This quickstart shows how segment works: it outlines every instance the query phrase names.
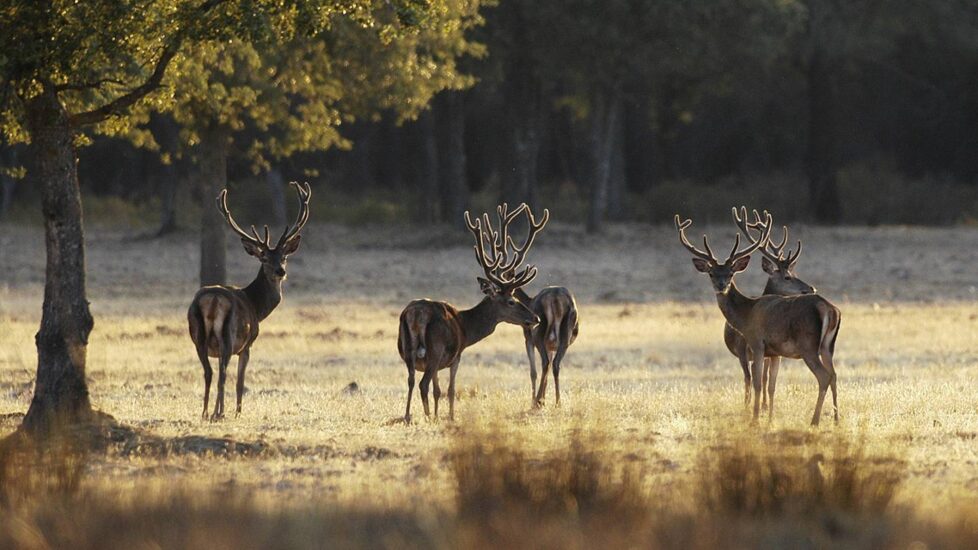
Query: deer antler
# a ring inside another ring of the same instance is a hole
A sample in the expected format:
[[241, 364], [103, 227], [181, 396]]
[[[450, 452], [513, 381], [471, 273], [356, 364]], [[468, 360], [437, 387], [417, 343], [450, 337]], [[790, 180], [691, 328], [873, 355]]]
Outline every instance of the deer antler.
[[[763, 227], [760, 240], [755, 241], [748, 235], [751, 244], [740, 250], [740, 233], [736, 234], [734, 244], [728, 256], [723, 265], [730, 265], [743, 257], [748, 256], [767, 242], [770, 238], [771, 224], [771, 215], [765, 212], [767, 223]], [[682, 222], [678, 214], [673, 217], [682, 244], [690, 253], [715, 265], [721, 265], [717, 260], [709, 245], [707, 235], [703, 235], [703, 243], [706, 251], [701, 251], [691, 244], [685, 235], [685, 231], [693, 222], [689, 219]], [[734, 207], [735, 219], [738, 218]]]
[[[267, 250], [271, 250], [270, 233], [268, 225], [264, 225], [262, 237], [254, 225], [250, 226], [251, 235], [244, 231], [234, 220], [227, 205], [228, 189], [222, 189], [217, 198], [218, 207], [226, 222], [241, 239]], [[288, 225], [274, 248], [277, 248], [292, 240], [298, 234], [309, 218], [309, 202], [311, 195], [311, 189], [308, 183], [300, 184], [296, 182], [289, 182], [297, 191], [299, 198], [299, 211], [295, 225]]]
[[[507, 204], [503, 203], [497, 207], [497, 215], [499, 222], [499, 230], [494, 229], [487, 213], [472, 220], [468, 211], [464, 213], [465, 223], [477, 242], [474, 247], [476, 256], [485, 273], [487, 278], [503, 290], [512, 290], [525, 285], [532, 281], [537, 272], [535, 266], [526, 266], [519, 274], [515, 274], [516, 269], [522, 264], [535, 236], [549, 220], [549, 213], [546, 209], [542, 219], [538, 224], [525, 202], [510, 213]], [[517, 247], [509, 235], [509, 225], [524, 211], [528, 212], [529, 230], [527, 239], [521, 247]], [[512, 247], [514, 255], [510, 258], [508, 247]], [[488, 243], [490, 251], [486, 248]]]
[[264, 241], [259, 235], [255, 227], [251, 226], [252, 235], [250, 235], [240, 228], [233, 218], [227, 204], [228, 189], [223, 189], [219, 194], [217, 198], [218, 208], [224, 217], [226, 222], [240, 237], [244, 241], [250, 242], [267, 250], [270, 249], [268, 225], [265, 226]]
[[[779, 245], [770, 240], [760, 250], [766, 257], [772, 261], [782, 265], [789, 265], [797, 260], [802, 250], [802, 240], [797, 240], [797, 246], [794, 251], [789, 250], [785, 257], [785, 249], [788, 239], [788, 226], [782, 226], [783, 236]], [[756, 230], [762, 233], [770, 226], [770, 222], [765, 223], [756, 209], [753, 210], [754, 222], [747, 223], [747, 208], [742, 206], [739, 213], [735, 207], [733, 211], [734, 219], [741, 232], [749, 239], [754, 241], [749, 230]], [[770, 215], [765, 209], [764, 214], [766, 219], [770, 220]]]
[[[276, 248], [280, 247], [293, 239], [301, 230], [308, 220], [310, 211], [309, 207], [309, 203], [311, 196], [311, 186], [306, 182], [301, 184], [294, 181], [289, 184], [294, 187], [297, 193], [299, 201], [299, 209], [295, 224], [287, 226], [286, 229], [276, 244]], [[268, 230], [266, 225], [265, 231], [267, 236]]]

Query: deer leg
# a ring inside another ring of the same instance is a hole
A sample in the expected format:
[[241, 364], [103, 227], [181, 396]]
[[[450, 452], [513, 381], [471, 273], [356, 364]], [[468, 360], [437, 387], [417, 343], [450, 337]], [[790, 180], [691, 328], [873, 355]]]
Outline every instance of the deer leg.
[[204, 381], [205, 385], [204, 389], [203, 408], [202, 419], [206, 419], [208, 414], [209, 398], [213, 372], [207, 353], [207, 345], [206, 340], [200, 340], [204, 343], [198, 345], [197, 351], [199, 359], [203, 367], [204, 373]]
[[404, 419], [406, 424], [410, 424], [411, 420], [410, 410], [412, 397], [415, 386], [415, 369], [412, 362], [407, 362], [408, 372], [408, 388], [406, 409]]
[[750, 352], [746, 349], [746, 345], [745, 347], [738, 356], [739, 361], [744, 375], [745, 407], [749, 407], [751, 400], [751, 374], [748, 356]]
[[823, 350], [821, 355], [822, 363], [830, 377], [830, 386], [832, 394], [834, 421], [838, 423], [839, 416], [838, 416], [837, 393], [837, 378], [833, 362], [832, 352], [829, 350]]
[[244, 383], [245, 379], [245, 373], [250, 355], [250, 349], [246, 348], [239, 354], [236, 387], [236, 416], [240, 415], [241, 411], [242, 399], [245, 387]]
[[220, 353], [218, 379], [218, 393], [216, 397], [215, 411], [212, 417], [212, 421], [220, 419], [224, 417], [224, 405], [225, 387], [227, 368], [230, 361], [231, 351], [231, 336], [230, 331], [232, 315], [228, 317], [222, 327], [219, 345]]
[[526, 351], [529, 359], [530, 365], [531, 389], [531, 400], [535, 399], [537, 388], [537, 373], [534, 355], [533, 334], [532, 329], [524, 328], [523, 330], [524, 334]]
[[773, 420], [774, 402], [774, 398], [776, 387], [776, 382], [780, 365], [781, 357], [773, 357], [766, 360], [769, 362], [766, 369], [769, 369], [766, 386], [768, 397], [768, 404], [769, 420]]
[[759, 417], [760, 406], [763, 390], [762, 380], [763, 374], [762, 374], [764, 362], [764, 351], [765, 347], [763, 342], [755, 342], [750, 348], [753, 354], [752, 371], [752, 384], [754, 392], [753, 415], [752, 420], [755, 424]]
[[804, 360], [806, 364], [816, 377], [819, 385], [819, 391], [814, 413], [811, 422], [811, 426], [818, 426], [821, 415], [821, 411], [826, 393], [829, 386], [831, 377], [827, 369], [825, 369], [816, 353], [814, 356], [805, 357]]
[[565, 340], [562, 340], [558, 346], [552, 364], [556, 398], [556, 406], [560, 406], [560, 391], [559, 378], [561, 362], [567, 350], [567, 345]]
[[438, 418], [439, 402], [441, 395], [441, 393], [438, 376], [438, 372], [436, 370], [432, 378], [434, 389], [433, 393], [434, 397], [434, 415], [437, 420]]
[[437, 369], [437, 365], [429, 362], [420, 382], [420, 389], [425, 416], [430, 418], [429, 401], [428, 396], [432, 373]]
[[454, 422], [454, 404], [456, 393], [455, 387], [456, 375], [458, 368], [460, 358], [456, 358], [450, 367], [450, 377], [448, 391], [450, 420]]
[[550, 358], [549, 353], [546, 348], [546, 344], [544, 339], [540, 339], [536, 346], [541, 358], [542, 367], [541, 370], [541, 376], [535, 400], [534, 406], [539, 407], [543, 405], [547, 386], [548, 375], [550, 370]]
[[762, 399], [761, 408], [767, 410], [769, 406], [767, 399], [766, 389], [768, 385], [769, 372], [770, 366], [770, 358], [765, 357], [763, 364], [762, 375], [762, 393], [761, 395]]

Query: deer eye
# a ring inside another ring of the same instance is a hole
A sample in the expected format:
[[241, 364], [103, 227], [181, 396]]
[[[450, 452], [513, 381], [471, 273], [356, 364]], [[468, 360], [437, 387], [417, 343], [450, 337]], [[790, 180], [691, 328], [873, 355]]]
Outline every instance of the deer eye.
[[510, 306], [515, 306], [517, 302], [513, 299], [511, 298], [507, 300], [507, 304]]

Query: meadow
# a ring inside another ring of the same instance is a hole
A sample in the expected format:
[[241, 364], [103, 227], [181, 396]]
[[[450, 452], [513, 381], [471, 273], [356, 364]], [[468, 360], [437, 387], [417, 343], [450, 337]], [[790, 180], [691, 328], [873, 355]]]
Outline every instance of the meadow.
[[[841, 420], [833, 424], [828, 406], [820, 428], [807, 426], [816, 396], [816, 380], [800, 361], [784, 361], [772, 419], [750, 426], [739, 365], [722, 344], [723, 321], [706, 278], [696, 273], [669, 226], [620, 225], [598, 238], [554, 222], [539, 236], [529, 259], [541, 269], [530, 293], [548, 284], [566, 285], [577, 294], [582, 334], [567, 355], [561, 377], [562, 401], [533, 410], [521, 330], [506, 325], [462, 355], [455, 422], [426, 420], [416, 399], [415, 424], [403, 424], [407, 372], [396, 351], [397, 315], [410, 298], [428, 296], [468, 307], [478, 302], [477, 268], [465, 230], [309, 225], [289, 269], [284, 302], [262, 325], [249, 366], [242, 415], [215, 422], [201, 420], [203, 375], [187, 331], [186, 312], [197, 278], [197, 235], [185, 232], [159, 240], [136, 240], [122, 230], [97, 228], [87, 233], [89, 294], [96, 323], [89, 343], [88, 372], [93, 404], [130, 428], [105, 449], [85, 454], [68, 477], [69, 489], [33, 483], [0, 499], [0, 544], [23, 547], [213, 547], [459, 546], [586, 547], [596, 543], [710, 547], [719, 541], [731, 546], [959, 547], [978, 541], [978, 406], [973, 383], [978, 370], [978, 231], [972, 228], [791, 228], [806, 245], [797, 273], [843, 310], [836, 356]], [[40, 228], [0, 226], [0, 435], [15, 430], [31, 399], [45, 259]], [[229, 237], [230, 282], [246, 285], [258, 267]], [[737, 281], [742, 290], [759, 294], [765, 278], [758, 259]], [[706, 227], [719, 250], [733, 237], [733, 225]], [[234, 399], [232, 361], [227, 399]]]

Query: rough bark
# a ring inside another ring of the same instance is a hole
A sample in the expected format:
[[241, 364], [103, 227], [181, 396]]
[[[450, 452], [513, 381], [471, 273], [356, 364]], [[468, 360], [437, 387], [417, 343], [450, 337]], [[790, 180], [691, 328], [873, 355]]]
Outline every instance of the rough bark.
[[828, 61], [822, 53], [816, 51], [809, 61], [807, 76], [809, 111], [807, 166], [809, 185], [809, 196], [811, 213], [815, 221], [822, 223], [838, 223], [842, 216], [837, 177], [839, 163], [837, 146], [838, 142], [836, 112], [836, 100], [832, 80], [832, 73]]
[[464, 100], [460, 92], [446, 92], [441, 99], [439, 107], [443, 124], [442, 143], [438, 148], [442, 158], [442, 183], [443, 211], [449, 223], [459, 227], [464, 223], [463, 214], [468, 206], [469, 199], [464, 138], [465, 126]]
[[201, 255], [200, 272], [200, 286], [226, 284], [226, 249], [225, 222], [216, 206], [215, 200], [220, 191], [227, 185], [227, 163], [228, 137], [225, 130], [218, 128], [213, 128], [201, 133], [201, 141], [199, 155], [199, 185], [201, 192], [201, 206], [202, 210], [200, 242]]
[[63, 426], [84, 421], [93, 416], [85, 375], [88, 336], [94, 326], [86, 295], [84, 241], [80, 195], [78, 183], [73, 135], [68, 115], [53, 90], [46, 90], [40, 95], [26, 102], [27, 125], [31, 140], [31, 179], [42, 191], [42, 211], [45, 225], [46, 263], [44, 296], [40, 329], [36, 336], [38, 363], [34, 395], [22, 426], [25, 431], [35, 435], [44, 434]]
[[621, 108], [621, 102], [619, 98], [612, 96], [608, 98], [599, 97], [594, 100], [589, 139], [589, 147], [592, 159], [591, 194], [586, 229], [588, 233], [599, 233], [603, 226], [608, 205], [609, 185], [612, 161], [612, 146], [619, 122], [619, 116]]

